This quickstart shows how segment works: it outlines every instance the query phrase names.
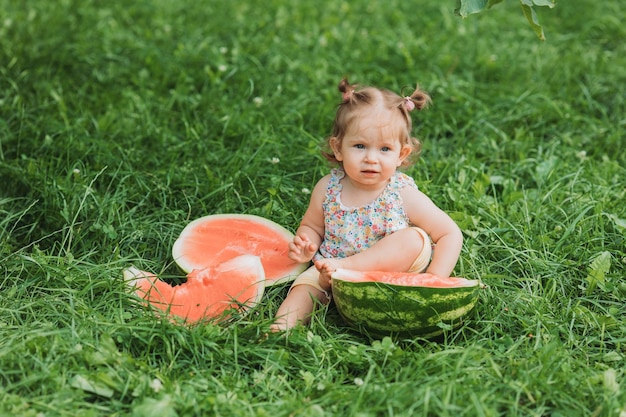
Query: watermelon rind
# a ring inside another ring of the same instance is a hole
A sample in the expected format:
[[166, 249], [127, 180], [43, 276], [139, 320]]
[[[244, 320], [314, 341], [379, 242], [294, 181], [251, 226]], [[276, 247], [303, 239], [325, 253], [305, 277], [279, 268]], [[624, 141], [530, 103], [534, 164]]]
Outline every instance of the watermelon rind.
[[[250, 255], [259, 256], [265, 269], [266, 287], [292, 281], [308, 266], [305, 264], [295, 263], [288, 258], [288, 242], [293, 241], [294, 234], [282, 226], [268, 219], [259, 216], [248, 214], [226, 213], [209, 215], [193, 220], [185, 226], [174, 243], [172, 249], [172, 256], [177, 265], [186, 273], [214, 265], [218, 258], [220, 263], [226, 261], [223, 256], [228, 255], [232, 257], [243, 255]], [[235, 230], [224, 230], [222, 235], [216, 236], [203, 234], [202, 228], [206, 228], [222, 220], [231, 220], [238, 224], [239, 228]], [[211, 247], [200, 257], [188, 255], [187, 249], [204, 245], [203, 241], [198, 241], [198, 236], [208, 239], [215, 236], [215, 241], [224, 240], [223, 244]], [[254, 228], [262, 227], [269, 232], [275, 234], [279, 239], [275, 247], [269, 248], [262, 247], [267, 237], [260, 231]], [[280, 271], [275, 271], [274, 264], [280, 264]]]
[[[474, 308], [478, 300], [481, 286], [480, 281], [458, 278], [459, 286], [446, 288], [400, 285], [385, 282], [367, 281], [355, 281], [350, 278], [351, 272], [339, 269], [332, 276], [332, 293], [338, 312], [349, 325], [362, 332], [375, 337], [394, 335], [405, 337], [416, 337], [431, 338], [442, 334], [445, 327], [458, 327], [463, 317]], [[341, 279], [344, 275], [348, 279]]]

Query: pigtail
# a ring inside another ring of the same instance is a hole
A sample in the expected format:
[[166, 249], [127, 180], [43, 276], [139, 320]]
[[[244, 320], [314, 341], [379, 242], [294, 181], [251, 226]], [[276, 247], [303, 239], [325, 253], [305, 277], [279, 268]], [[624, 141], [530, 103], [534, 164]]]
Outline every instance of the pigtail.
[[342, 99], [345, 104], [345, 102], [349, 102], [352, 100], [357, 84], [351, 85], [348, 80], [347, 78], [343, 78], [339, 84], [338, 88], [339, 90], [342, 94]]
[[410, 156], [403, 161], [402, 166], [407, 166], [419, 157], [422, 145], [420, 140], [416, 137], [409, 136], [412, 128], [411, 118], [408, 113], [414, 110], [424, 110], [432, 101], [430, 97], [427, 93], [416, 86], [415, 90], [409, 95], [403, 97], [400, 105], [399, 106], [402, 110], [406, 118], [409, 129], [409, 135], [407, 138], [407, 142], [412, 149]]
[[415, 109], [422, 110], [426, 108], [432, 101], [429, 95], [417, 86], [411, 95], [404, 97], [403, 105], [407, 111], [411, 111]]

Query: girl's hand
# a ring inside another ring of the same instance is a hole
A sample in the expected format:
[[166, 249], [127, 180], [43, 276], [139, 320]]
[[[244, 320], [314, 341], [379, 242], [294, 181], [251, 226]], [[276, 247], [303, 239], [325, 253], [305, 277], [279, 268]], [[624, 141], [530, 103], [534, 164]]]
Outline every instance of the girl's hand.
[[318, 248], [315, 244], [311, 242], [309, 237], [302, 233], [295, 236], [293, 240], [288, 246], [289, 250], [288, 257], [292, 260], [299, 263], [305, 263], [311, 261]]

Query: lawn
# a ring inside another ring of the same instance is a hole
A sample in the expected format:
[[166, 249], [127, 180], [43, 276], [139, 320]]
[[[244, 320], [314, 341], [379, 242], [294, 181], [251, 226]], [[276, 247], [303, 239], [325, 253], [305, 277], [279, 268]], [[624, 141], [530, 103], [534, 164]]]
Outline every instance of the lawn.
[[[0, 387], [0, 415], [15, 416], [613, 416], [626, 417], [626, 103], [626, 35], [621, 1], [572, 0], [536, 10], [548, 40], [539, 41], [514, 0], [463, 20], [453, 14], [456, 1], [246, 1], [0, 0]], [[294, 231], [307, 206], [310, 189], [330, 168], [320, 154], [340, 97], [336, 85], [342, 77], [399, 91], [419, 83], [433, 98], [433, 107], [414, 116], [416, 132], [425, 145], [419, 162], [406, 170], [432, 199], [454, 217], [466, 237], [455, 275], [481, 280], [486, 286], [475, 309], [467, 315], [463, 325], [434, 340], [369, 337], [346, 328], [333, 305], [317, 311], [310, 326], [298, 328], [288, 335], [266, 334], [288, 286], [270, 287], [255, 310], [224, 325], [179, 326], [160, 319], [135, 301], [122, 279], [122, 270], [132, 265], [155, 272], [174, 283], [184, 280], [169, 251], [184, 226], [195, 218], [214, 213], [245, 213], [263, 216]]]

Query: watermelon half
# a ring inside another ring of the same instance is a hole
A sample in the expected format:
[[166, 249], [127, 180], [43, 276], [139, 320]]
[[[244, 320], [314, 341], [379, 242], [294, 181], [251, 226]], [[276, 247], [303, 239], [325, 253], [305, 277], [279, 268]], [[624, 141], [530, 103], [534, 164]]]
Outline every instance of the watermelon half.
[[124, 277], [137, 295], [156, 309], [173, 318], [181, 319], [185, 322], [190, 323], [206, 320], [221, 320], [229, 317], [229, 311], [236, 310], [244, 314], [261, 300], [265, 287], [265, 281], [264, 270], [259, 257], [244, 254], [219, 265], [193, 271], [187, 275], [188, 279], [184, 284], [172, 286], [161, 280], [154, 274], [132, 267], [124, 270]]
[[444, 278], [425, 273], [365, 272], [339, 269], [332, 274], [332, 294], [338, 311], [347, 323], [358, 330], [377, 337], [392, 334], [407, 336], [433, 337], [444, 333], [442, 323], [455, 326], [460, 325], [460, 319], [472, 309], [477, 302], [481, 285], [479, 281], [462, 278]]
[[279, 224], [258, 216], [241, 214], [218, 214], [203, 217], [193, 221], [184, 228], [172, 247], [172, 254], [175, 261], [182, 270], [188, 273], [194, 270], [209, 268], [241, 255], [252, 255], [260, 257], [265, 273], [266, 285], [292, 281], [307, 265], [294, 262], [288, 258], [288, 243], [293, 240], [294, 235]]

